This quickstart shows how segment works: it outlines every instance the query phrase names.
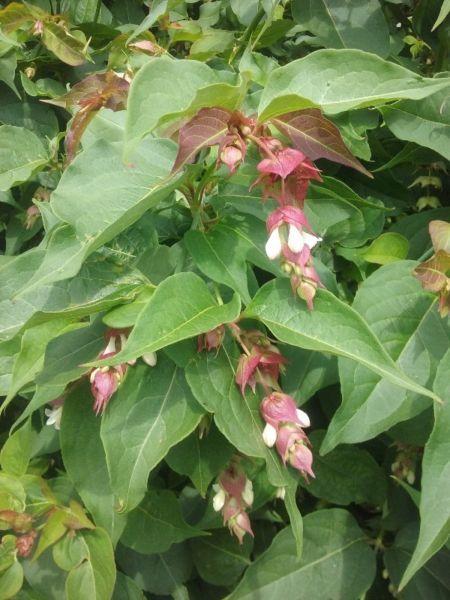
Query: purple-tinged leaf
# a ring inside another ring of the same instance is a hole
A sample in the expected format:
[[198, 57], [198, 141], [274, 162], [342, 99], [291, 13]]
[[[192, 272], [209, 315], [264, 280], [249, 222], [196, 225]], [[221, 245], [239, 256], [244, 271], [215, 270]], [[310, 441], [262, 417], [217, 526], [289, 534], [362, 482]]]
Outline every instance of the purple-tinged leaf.
[[372, 178], [372, 175], [365, 168], [352, 154], [346, 146], [337, 127], [333, 123], [323, 116], [319, 109], [307, 109], [281, 115], [272, 121], [279, 131], [291, 139], [292, 143], [312, 160], [323, 158], [336, 162], [355, 169]]
[[181, 166], [192, 161], [201, 149], [221, 143], [228, 131], [228, 125], [231, 115], [230, 111], [220, 108], [204, 108], [179, 130], [179, 151], [174, 166], [173, 171], [177, 171]]
[[45, 102], [67, 108], [79, 107], [78, 111], [74, 117], [67, 133], [65, 142], [68, 162], [72, 161], [74, 157], [82, 135], [88, 124], [101, 107], [105, 107], [114, 111], [125, 109], [129, 86], [129, 82], [112, 71], [108, 71], [104, 73], [91, 75], [74, 85], [68, 93], [54, 99]]

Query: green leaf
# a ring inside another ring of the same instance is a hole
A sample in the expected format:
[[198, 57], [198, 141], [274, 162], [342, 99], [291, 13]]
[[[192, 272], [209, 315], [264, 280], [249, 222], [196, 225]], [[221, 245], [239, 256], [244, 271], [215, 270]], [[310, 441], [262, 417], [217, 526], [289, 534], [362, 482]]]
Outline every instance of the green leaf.
[[388, 232], [381, 235], [373, 241], [367, 249], [361, 255], [366, 262], [383, 265], [405, 259], [407, 257], [409, 249], [409, 243], [407, 239], [400, 234], [392, 232]]
[[43, 367], [46, 347], [50, 340], [66, 332], [83, 327], [83, 324], [75, 323], [71, 323], [70, 319], [62, 317], [61, 318], [46, 322], [26, 330], [21, 341], [21, 347], [14, 364], [10, 389], [8, 391], [8, 395], [2, 405], [3, 411], [9, 403], [21, 389], [25, 385], [33, 380], [35, 376]]
[[419, 570], [447, 541], [450, 534], [450, 508], [447, 500], [450, 495], [450, 463], [449, 459], [450, 437], [450, 398], [448, 394], [448, 383], [450, 379], [450, 351], [447, 351], [438, 367], [434, 387], [435, 391], [445, 399], [444, 405], [435, 405], [435, 424], [430, 437], [425, 447], [422, 465], [422, 475], [420, 503], [420, 532], [414, 552], [401, 581], [400, 588], [404, 587]]
[[442, 24], [450, 12], [450, 0], [443, 0], [439, 14], [433, 26], [432, 31], [433, 31]]
[[319, 390], [339, 382], [337, 366], [337, 361], [335, 356], [288, 346], [281, 349], [283, 354], [289, 360], [289, 367], [282, 376], [282, 389], [287, 393], [296, 399], [299, 405], [303, 404]]
[[28, 179], [34, 172], [48, 162], [48, 153], [40, 139], [33, 133], [25, 128], [8, 125], [1, 125], [0, 130], [0, 190], [5, 191], [14, 186]]
[[112, 600], [145, 600], [142, 590], [134, 583], [134, 581], [120, 572], [117, 572], [116, 582]]
[[434, 399], [438, 399], [435, 393], [419, 385], [400, 371], [364, 319], [353, 309], [326, 290], [319, 289], [315, 301], [313, 311], [308, 311], [305, 304], [293, 295], [288, 280], [275, 280], [263, 286], [244, 313], [247, 318], [259, 318], [280, 341], [308, 349], [331, 353], [350, 358], [400, 386]]
[[67, 577], [65, 590], [67, 600], [80, 600], [83, 598], [88, 598], [94, 600], [104, 600], [111, 597], [115, 586], [116, 571], [112, 544], [107, 534], [104, 530], [98, 528], [90, 531], [83, 531], [82, 535], [87, 548], [88, 555], [86, 560], [72, 570]]
[[228, 598], [232, 600], [249, 600], [257, 596], [259, 600], [270, 600], [281, 597], [296, 597], [301, 589], [301, 595], [309, 600], [322, 600], [326, 598], [332, 600], [357, 600], [369, 589], [375, 576], [376, 564], [375, 555], [368, 545], [365, 537], [351, 514], [341, 509], [330, 509], [313, 512], [304, 518], [305, 533], [303, 554], [301, 560], [296, 559], [295, 552], [294, 539], [289, 528], [284, 529], [276, 536], [268, 550], [248, 568], [241, 582]]
[[170, 448], [186, 437], [197, 425], [203, 413], [190, 392], [182, 371], [166, 358], [159, 356], [157, 366], [152, 369], [143, 364], [130, 369], [125, 380], [113, 397], [102, 421], [101, 435], [105, 450], [112, 488], [117, 497], [118, 505], [122, 511], [129, 511], [136, 507], [145, 495], [149, 473], [164, 457]]
[[200, 108], [217, 106], [232, 110], [238, 107], [244, 90], [242, 80], [222, 79], [219, 72], [212, 69], [203, 63], [192, 60], [176, 60], [166, 57], [161, 57], [151, 60], [141, 69], [133, 80], [129, 95], [125, 136], [128, 152], [145, 136], [158, 126], [176, 118], [194, 115]]
[[[432, 386], [435, 370], [447, 350], [450, 339], [450, 327], [438, 316], [433, 296], [423, 290], [410, 274], [416, 263], [409, 261], [401, 261], [381, 268], [370, 276], [360, 287], [352, 307], [371, 323], [372, 328], [400, 369], [419, 384]], [[369, 439], [390, 428], [395, 424], [419, 413], [429, 406], [429, 401], [416, 393], [407, 392], [398, 382], [381, 378], [368, 370], [367, 365], [339, 359], [339, 367], [343, 402], [331, 421], [321, 452], [327, 452], [340, 443], [356, 443]]]
[[368, 504], [381, 507], [386, 497], [387, 485], [387, 480], [382, 470], [369, 452], [353, 446], [346, 446], [335, 449], [324, 457], [320, 456], [317, 451], [321, 444], [325, 435], [325, 431], [316, 430], [309, 435], [314, 450], [314, 472], [316, 476], [306, 487], [307, 491], [316, 497], [337, 505], [360, 504]]
[[0, 600], [8, 600], [15, 597], [22, 587], [23, 583], [23, 569], [20, 563], [16, 561], [6, 570], [0, 573]]
[[250, 301], [250, 294], [248, 288], [248, 280], [246, 270], [246, 261], [245, 250], [248, 250], [248, 246], [243, 239], [236, 236], [229, 237], [227, 229], [220, 225], [207, 233], [197, 230], [191, 230], [186, 233], [184, 239], [188, 250], [200, 270], [208, 277], [219, 283], [229, 286], [238, 293], [247, 305]]
[[319, 44], [329, 48], [353, 48], [377, 54], [384, 58], [390, 53], [389, 28], [378, 0], [352, 0], [351, 6], [346, 0], [294, 0], [292, 8], [293, 16], [303, 29], [308, 31], [317, 36]]
[[17, 61], [16, 52], [17, 51], [13, 50], [0, 57], [0, 81], [3, 81], [20, 99], [20, 95], [16, 87], [14, 82], [15, 78], [15, 74], [17, 66]]
[[170, 468], [178, 473], [188, 475], [192, 482], [204, 498], [211, 482], [227, 464], [233, 453], [234, 449], [224, 436], [221, 434], [213, 424], [207, 434], [200, 438], [198, 433], [195, 432], [178, 444], [172, 448], [166, 458], [166, 462], [169, 464]]
[[231, 536], [229, 530], [220, 529], [211, 532], [209, 537], [192, 540], [189, 545], [192, 551], [192, 555], [195, 566], [198, 571], [201, 578], [212, 585], [229, 587], [238, 579], [247, 566], [251, 564], [249, 557], [253, 546], [253, 539], [249, 536], [245, 536], [242, 546], [235, 537]]
[[20, 477], [26, 473], [30, 459], [32, 455], [33, 445], [37, 436], [31, 427], [31, 422], [29, 419], [24, 425], [9, 437], [5, 442], [0, 452], [0, 464], [3, 471], [14, 476]]
[[118, 540], [125, 526], [126, 518], [122, 515], [117, 513], [115, 499], [111, 488], [104, 449], [100, 437], [100, 426], [101, 420], [95, 415], [92, 407], [93, 403], [88, 383], [84, 381], [81, 386], [77, 386], [64, 400], [60, 437], [61, 443], [62, 456], [67, 473], [86, 507], [93, 517], [96, 524], [106, 530], [115, 544]]
[[73, 161], [64, 173], [57, 188], [52, 195], [51, 205], [54, 212], [60, 219], [72, 225], [82, 243], [92, 251], [110, 240], [140, 218], [144, 213], [167, 195], [171, 191], [172, 179], [170, 175], [176, 151], [175, 143], [166, 140], [148, 139], [143, 142], [130, 158], [130, 164], [122, 161], [122, 145], [101, 140], [90, 146]]
[[346, 247], [358, 247], [362, 245], [369, 239], [377, 236], [382, 230], [385, 218], [384, 213], [385, 209], [383, 205], [362, 198], [343, 182], [337, 179], [326, 176], [321, 184], [310, 185], [309, 198], [305, 205], [305, 211], [311, 223], [313, 230], [321, 233], [329, 243], [336, 242]]
[[400, 66], [359, 50], [319, 50], [274, 70], [270, 75], [260, 101], [259, 118], [263, 121], [296, 110], [319, 106], [326, 114], [337, 114], [351, 109], [371, 106], [379, 106], [391, 100], [404, 99], [419, 100], [448, 86], [448, 78], [424, 78]]
[[169, 490], [155, 490], [147, 493], [143, 501], [139, 506], [129, 513], [127, 524], [121, 539], [121, 543], [137, 552], [144, 554], [154, 554], [166, 552], [173, 544], [178, 543], [190, 538], [206, 535], [208, 534], [187, 524], [183, 518], [178, 500], [175, 494]]
[[217, 305], [206, 284], [196, 274], [189, 272], [182, 272], [169, 277], [159, 285], [145, 307], [140, 314], [123, 350], [111, 359], [104, 361], [109, 364], [118, 364], [138, 357], [146, 353], [153, 352], [182, 340], [194, 337], [215, 328], [220, 324], [232, 322], [237, 319], [240, 313], [240, 304], [239, 297], [235, 295], [228, 304]]
[[[445, 547], [430, 559], [415, 575], [404, 589], [400, 592], [400, 596], [406, 600], [414, 600], [419, 597], [428, 598], [444, 599], [448, 597], [450, 590], [450, 581], [448, 565], [450, 558], [450, 551]], [[418, 523], [410, 522], [401, 529], [397, 535], [393, 544], [384, 552], [384, 562], [390, 578], [394, 586], [398, 588], [403, 573], [413, 553], [416, 544], [418, 531]]]
[[71, 35], [69, 31], [55, 22], [47, 21], [43, 25], [42, 43], [63, 62], [71, 66], [78, 66], [86, 62], [85, 50], [85, 46], [83, 42]]
[[145, 555], [140, 554], [129, 549], [119, 546], [117, 554], [117, 559], [119, 564], [122, 569], [141, 589], [159, 595], [163, 595], [172, 594], [179, 585], [183, 583], [189, 578], [192, 568], [192, 559], [187, 544], [179, 544], [173, 545], [170, 550], [163, 554]]
[[444, 89], [420, 101], [409, 100], [398, 102], [380, 109], [386, 124], [396, 137], [407, 141], [414, 142], [438, 152], [448, 160], [450, 160], [450, 108], [448, 100], [448, 90]]
[[[123, 267], [119, 268], [111, 261], [97, 255], [87, 260], [77, 275], [84, 256], [83, 246], [76, 239], [68, 226], [64, 226], [56, 231], [50, 237], [47, 248], [39, 246], [8, 261], [0, 271], [0, 339], [7, 340], [11, 338], [33, 317], [31, 325], [60, 316], [81, 317], [111, 308], [122, 302], [132, 299], [142, 281], [140, 277]], [[59, 280], [75, 275], [74, 279]]]

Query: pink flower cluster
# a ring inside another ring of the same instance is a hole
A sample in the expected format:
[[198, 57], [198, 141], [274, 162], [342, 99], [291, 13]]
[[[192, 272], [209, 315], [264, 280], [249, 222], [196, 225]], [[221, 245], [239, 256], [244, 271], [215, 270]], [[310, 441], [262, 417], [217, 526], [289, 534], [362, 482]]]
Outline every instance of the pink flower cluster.
[[[93, 369], [90, 374], [91, 390], [95, 400], [93, 409], [96, 414], [103, 414], [109, 401], [118, 388], [122, 381], [129, 365], [135, 365], [136, 359], [113, 366], [104, 366]], [[100, 353], [98, 358], [101, 360], [113, 357], [124, 347], [129, 333], [129, 329], [112, 329], [107, 332], [105, 336], [108, 342], [104, 350]], [[142, 355], [143, 360], [150, 366], [156, 366], [156, 355], [154, 352]]]
[[275, 446], [284, 463], [288, 463], [295, 468], [308, 480], [308, 476], [315, 477], [312, 468], [313, 458], [309, 441], [303, 429], [310, 426], [309, 416], [303, 411], [297, 408], [294, 399], [289, 395], [279, 392], [274, 392], [264, 398], [260, 408], [262, 416], [266, 424], [263, 434], [264, 443], [269, 447]]
[[309, 309], [313, 309], [313, 301], [317, 287], [321, 285], [319, 277], [313, 265], [311, 251], [322, 239], [313, 232], [304, 212], [303, 207], [310, 180], [321, 181], [319, 171], [303, 153], [296, 149], [284, 147], [277, 138], [259, 137], [258, 144], [263, 158], [258, 165], [259, 176], [252, 186], [263, 185], [263, 198], [273, 197], [279, 203], [279, 207], [270, 214], [267, 220], [267, 228], [269, 236], [266, 246], [266, 254], [271, 260], [282, 258], [283, 270], [291, 275], [292, 290], [305, 300]]
[[213, 507], [216, 512], [222, 512], [224, 525], [227, 525], [232, 533], [236, 536], [242, 545], [244, 535], [247, 533], [253, 536], [250, 520], [246, 510], [252, 506], [254, 498], [252, 482], [248, 479], [243, 471], [237, 465], [232, 463], [227, 469], [222, 472], [213, 488], [215, 492], [213, 499]]

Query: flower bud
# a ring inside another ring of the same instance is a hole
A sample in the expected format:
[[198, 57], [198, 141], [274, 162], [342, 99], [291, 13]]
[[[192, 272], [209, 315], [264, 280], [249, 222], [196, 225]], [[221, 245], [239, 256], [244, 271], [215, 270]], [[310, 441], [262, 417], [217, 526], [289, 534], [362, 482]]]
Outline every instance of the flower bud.
[[155, 352], [152, 352], [148, 353], [144, 353], [142, 356], [143, 361], [149, 366], [152, 367], [156, 366], [157, 362], [157, 356]]

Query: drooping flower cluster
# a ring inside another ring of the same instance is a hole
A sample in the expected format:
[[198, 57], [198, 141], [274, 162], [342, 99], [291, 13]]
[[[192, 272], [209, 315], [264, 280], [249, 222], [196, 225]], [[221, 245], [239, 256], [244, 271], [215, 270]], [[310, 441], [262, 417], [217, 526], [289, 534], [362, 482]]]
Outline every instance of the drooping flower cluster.
[[[136, 364], [136, 359], [113, 366], [104, 366], [93, 369], [90, 374], [91, 390], [95, 400], [93, 409], [97, 415], [104, 412], [111, 397], [116, 391], [123, 380], [128, 366]], [[101, 360], [113, 357], [123, 348], [127, 340], [127, 335], [130, 330], [116, 329], [112, 329], [107, 332], [105, 337], [108, 341], [107, 345], [98, 358]], [[156, 354], [154, 352], [142, 355], [144, 362], [150, 366], [155, 366], [157, 361]]]
[[223, 517], [223, 522], [238, 539], [241, 544], [246, 533], [253, 535], [250, 520], [247, 511], [253, 504], [254, 496], [252, 483], [237, 464], [233, 463], [221, 473], [216, 484], [212, 485], [215, 492], [213, 499], [213, 507], [216, 512], [221, 512]]
[[236, 323], [230, 326], [233, 335], [244, 351], [239, 360], [235, 380], [244, 396], [247, 385], [254, 391], [258, 382], [264, 388], [266, 395], [260, 406], [261, 414], [266, 424], [263, 434], [263, 439], [267, 446], [271, 447], [275, 446], [284, 464], [289, 464], [298, 470], [307, 480], [308, 476], [314, 477], [312, 466], [313, 457], [310, 448], [310, 443], [303, 429], [310, 426], [309, 416], [303, 411], [297, 409], [294, 399], [281, 391], [278, 379], [288, 361], [268, 337], [258, 330], [243, 331]]
[[241, 355], [236, 372], [236, 382], [239, 386], [243, 395], [248, 384], [254, 392], [258, 382], [267, 388], [276, 388], [280, 373], [284, 370], [284, 366], [287, 362], [278, 349], [263, 333], [258, 330], [242, 330], [234, 326], [240, 331], [235, 333], [239, 342], [245, 351], [245, 353]]
[[297, 408], [294, 399], [289, 395], [279, 392], [273, 392], [263, 400], [260, 407], [262, 416], [266, 424], [263, 434], [264, 443], [269, 447], [275, 446], [284, 463], [288, 462], [302, 474], [307, 481], [308, 476], [315, 477], [312, 468], [312, 462], [313, 458], [308, 439], [303, 429], [310, 426], [309, 416], [303, 411]]
[[272, 260], [281, 258], [283, 270], [290, 275], [293, 291], [306, 301], [308, 309], [312, 309], [317, 287], [321, 285], [319, 277], [313, 265], [311, 251], [321, 239], [313, 231], [303, 210], [304, 201], [311, 180], [321, 181], [319, 171], [309, 159], [299, 150], [284, 147], [277, 138], [259, 138], [259, 148], [264, 157], [257, 166], [260, 175], [253, 185], [263, 185], [263, 198], [273, 197], [280, 205], [267, 217], [267, 228], [269, 236], [266, 246], [267, 256]]

